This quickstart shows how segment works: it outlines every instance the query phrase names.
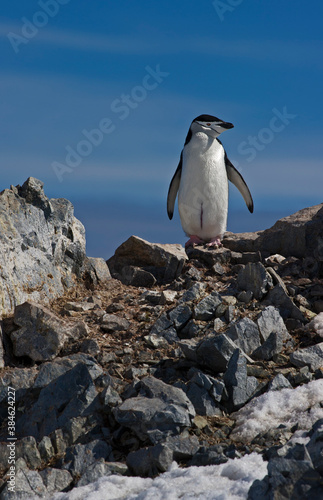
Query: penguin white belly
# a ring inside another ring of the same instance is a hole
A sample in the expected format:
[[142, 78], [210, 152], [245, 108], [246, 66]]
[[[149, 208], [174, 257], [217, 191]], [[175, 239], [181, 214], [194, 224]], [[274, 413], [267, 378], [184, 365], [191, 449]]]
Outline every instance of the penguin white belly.
[[178, 196], [178, 205], [181, 222], [183, 229], [188, 236], [195, 235], [204, 241], [209, 241], [216, 237], [222, 237], [226, 230], [228, 207], [228, 181], [224, 158], [224, 152], [223, 148], [220, 144], [214, 143], [214, 146], [209, 148], [205, 151], [198, 151], [196, 147], [189, 148], [183, 158], [183, 162], [182, 173]]

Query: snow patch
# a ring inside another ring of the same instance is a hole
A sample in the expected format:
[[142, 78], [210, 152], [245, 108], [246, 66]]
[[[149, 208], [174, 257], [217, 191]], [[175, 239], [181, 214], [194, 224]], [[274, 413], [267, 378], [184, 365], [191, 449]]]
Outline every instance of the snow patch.
[[56, 500], [180, 500], [243, 500], [247, 498], [248, 491], [254, 480], [263, 478], [267, 473], [267, 464], [259, 454], [253, 453], [238, 459], [230, 459], [226, 464], [198, 467], [194, 466], [183, 469], [178, 467], [174, 462], [169, 471], [153, 479], [147, 478], [119, 476], [115, 475], [104, 477], [93, 483], [84, 487], [74, 488], [71, 492], [55, 494], [52, 498]]
[[323, 418], [323, 408], [320, 407], [320, 402], [323, 401], [323, 379], [319, 379], [293, 389], [286, 388], [279, 391], [270, 391], [254, 399], [247, 404], [234, 415], [236, 422], [236, 426], [230, 436], [233, 440], [243, 442], [250, 442], [257, 434], [262, 433], [275, 428], [282, 424], [289, 428], [297, 424], [299, 429], [308, 430], [316, 420]]
[[320, 312], [308, 325], [308, 329], [314, 329], [316, 332], [320, 337], [323, 337], [323, 312]]

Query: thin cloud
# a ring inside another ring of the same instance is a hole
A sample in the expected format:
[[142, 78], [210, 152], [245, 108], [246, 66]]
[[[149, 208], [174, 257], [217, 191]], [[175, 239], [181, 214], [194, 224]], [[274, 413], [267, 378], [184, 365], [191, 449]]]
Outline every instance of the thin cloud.
[[[143, 40], [131, 38], [124, 36], [112, 36], [98, 35], [91, 33], [82, 33], [64, 30], [56, 30], [47, 26], [39, 29], [38, 33], [34, 37], [30, 39], [30, 43], [41, 43], [72, 50], [86, 50], [90, 51], [129, 55], [140, 54], [155, 53], [158, 45], [155, 46], [147, 43]], [[23, 37], [22, 32], [23, 22], [19, 23], [5, 22], [0, 23], [0, 34], [6, 38], [10, 32]], [[9, 38], [7, 43], [10, 44]]]
[[[300, 67], [311, 65], [320, 69], [322, 68], [323, 41], [271, 40], [217, 40], [211, 37], [185, 38], [167, 40], [149, 41], [133, 36], [126, 35], [118, 36], [113, 35], [109, 36], [91, 33], [82, 33], [64, 30], [57, 30], [47, 26], [40, 29], [35, 37], [31, 39], [29, 43], [40, 43], [72, 50], [90, 51], [114, 54], [133, 55], [176, 55], [184, 53], [208, 54], [220, 57], [257, 61], [266, 64], [273, 62]], [[23, 23], [1, 22], [0, 27], [0, 34], [6, 37], [10, 32], [20, 35]]]

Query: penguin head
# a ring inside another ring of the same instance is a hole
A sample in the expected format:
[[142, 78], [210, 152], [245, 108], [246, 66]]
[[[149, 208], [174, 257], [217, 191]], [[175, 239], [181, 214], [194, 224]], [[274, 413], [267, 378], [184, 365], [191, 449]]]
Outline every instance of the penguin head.
[[210, 115], [202, 114], [204, 115], [200, 115], [193, 120], [190, 128], [192, 133], [203, 132], [209, 136], [215, 138], [220, 135], [224, 131], [233, 128], [234, 126], [232, 123], [226, 122], [214, 116]]

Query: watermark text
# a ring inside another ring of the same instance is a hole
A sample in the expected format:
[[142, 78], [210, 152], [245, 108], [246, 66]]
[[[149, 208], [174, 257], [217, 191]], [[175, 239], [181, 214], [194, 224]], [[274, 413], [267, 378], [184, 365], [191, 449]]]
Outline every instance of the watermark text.
[[68, 4], [71, 0], [39, 0], [37, 5], [41, 8], [33, 14], [31, 18], [23, 17], [21, 18], [22, 24], [20, 31], [20, 33], [10, 32], [6, 35], [16, 55], [20, 50], [21, 45], [25, 45], [38, 34], [39, 30], [47, 25], [50, 18], [54, 18], [60, 10], [60, 6]]
[[8, 435], [7, 439], [8, 457], [8, 462], [9, 468], [7, 472], [8, 480], [8, 491], [15, 492], [16, 478], [16, 469], [15, 465], [16, 461], [16, 430], [16, 412], [15, 389], [11, 387], [8, 387], [8, 394], [7, 398], [8, 402]]
[[286, 106], [284, 106], [282, 112], [275, 108], [272, 109], [273, 115], [269, 122], [267, 127], [261, 128], [255, 136], [249, 135], [246, 140], [243, 141], [239, 144], [238, 149], [239, 154], [244, 156], [248, 155], [245, 161], [250, 162], [254, 160], [259, 152], [264, 150], [266, 146], [274, 140], [275, 136], [284, 130], [297, 115], [288, 112]]

